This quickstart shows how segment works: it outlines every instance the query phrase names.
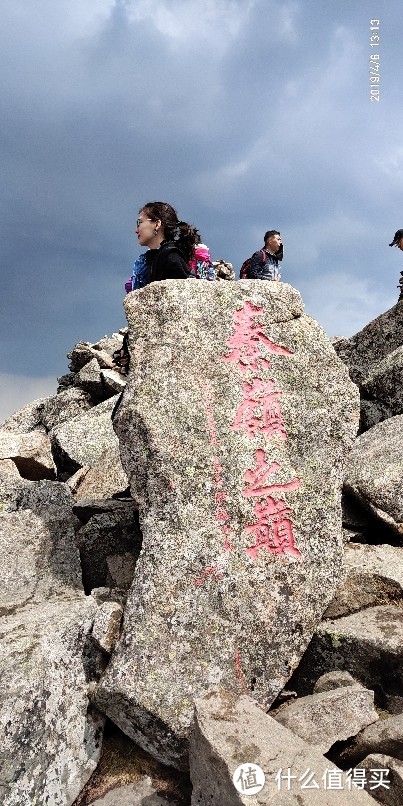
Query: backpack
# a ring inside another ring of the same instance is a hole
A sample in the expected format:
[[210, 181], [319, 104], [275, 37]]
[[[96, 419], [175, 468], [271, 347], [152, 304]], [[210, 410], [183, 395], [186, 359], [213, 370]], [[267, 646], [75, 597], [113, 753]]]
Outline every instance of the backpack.
[[125, 287], [126, 293], [130, 293], [133, 290], [140, 288], [146, 285], [146, 258], [145, 253], [141, 253], [135, 261], [133, 266], [131, 278], [125, 283]]
[[[241, 267], [239, 280], [245, 279], [249, 279], [249, 272], [253, 256], [251, 256], [245, 260]], [[265, 250], [261, 249], [260, 251], [262, 255], [263, 264], [265, 263], [267, 258]]]
[[197, 244], [194, 249], [194, 256], [191, 261], [189, 261], [188, 265], [190, 277], [198, 279], [212, 280], [216, 280], [216, 273], [213, 265], [208, 247], [204, 244]]

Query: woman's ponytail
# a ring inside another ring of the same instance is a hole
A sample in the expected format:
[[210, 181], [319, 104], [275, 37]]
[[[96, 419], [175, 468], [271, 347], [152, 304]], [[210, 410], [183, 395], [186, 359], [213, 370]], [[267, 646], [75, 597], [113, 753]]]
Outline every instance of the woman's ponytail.
[[175, 243], [184, 255], [186, 262], [189, 262], [194, 256], [194, 248], [201, 240], [198, 230], [187, 222], [179, 221], [178, 224], [178, 235], [175, 239]]

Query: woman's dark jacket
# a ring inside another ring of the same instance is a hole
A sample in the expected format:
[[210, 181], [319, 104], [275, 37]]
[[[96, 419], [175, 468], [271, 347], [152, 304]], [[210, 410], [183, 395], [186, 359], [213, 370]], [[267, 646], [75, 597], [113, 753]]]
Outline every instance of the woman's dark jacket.
[[147, 276], [147, 283], [169, 279], [188, 279], [189, 275], [189, 269], [183, 254], [173, 241], [163, 241], [158, 249], [150, 249], [146, 254]]

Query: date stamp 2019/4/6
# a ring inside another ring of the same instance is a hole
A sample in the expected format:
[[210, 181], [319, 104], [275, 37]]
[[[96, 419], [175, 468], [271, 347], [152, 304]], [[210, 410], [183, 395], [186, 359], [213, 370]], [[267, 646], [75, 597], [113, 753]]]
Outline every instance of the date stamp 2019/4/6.
[[379, 30], [380, 30], [380, 19], [370, 19], [370, 47], [371, 47], [369, 76], [370, 84], [370, 100], [379, 102], [380, 98], [380, 56], [379, 52], [380, 42]]

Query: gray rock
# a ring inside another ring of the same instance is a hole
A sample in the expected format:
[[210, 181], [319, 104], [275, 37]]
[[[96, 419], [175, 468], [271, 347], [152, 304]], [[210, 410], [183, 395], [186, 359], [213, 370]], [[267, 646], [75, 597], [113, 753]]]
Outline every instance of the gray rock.
[[71, 387], [70, 388], [51, 397], [47, 398], [44, 402], [41, 414], [41, 424], [45, 427], [48, 432], [68, 421], [88, 411], [92, 406], [88, 396], [82, 389]]
[[51, 599], [73, 599], [83, 593], [79, 553], [74, 542], [74, 530], [75, 520], [71, 508], [72, 498], [65, 485], [53, 482], [37, 482], [22, 492], [18, 505], [20, 511], [0, 513], [0, 550], [3, 581], [0, 598], [2, 612], [13, 612], [15, 608], [34, 604]]
[[75, 383], [87, 393], [90, 395], [92, 401], [97, 403], [105, 398], [104, 387], [102, 381], [100, 366], [95, 356], [93, 359], [84, 365], [76, 375]]
[[381, 521], [386, 524], [399, 534], [403, 534], [403, 475], [402, 452], [401, 447], [403, 443], [403, 415], [398, 415], [378, 424], [358, 437], [349, 458], [345, 473], [344, 486], [346, 491], [353, 496]]
[[107, 369], [101, 371], [101, 377], [104, 389], [109, 393], [112, 394], [120, 393], [125, 388], [126, 384], [126, 377], [117, 371], [112, 369], [106, 370]]
[[[363, 391], [368, 397], [377, 401], [380, 405], [390, 412], [389, 416], [391, 416], [403, 413], [403, 345], [402, 345], [382, 359], [371, 364], [368, 373], [361, 383], [361, 387]], [[403, 343], [403, 334], [401, 333], [401, 340]]]
[[387, 712], [393, 715], [402, 714], [403, 712], [403, 691], [399, 694], [386, 694], [384, 698], [384, 707]]
[[[55, 481], [45, 480], [41, 480], [31, 483], [25, 483], [22, 494], [19, 496], [17, 509], [31, 509], [41, 516], [46, 521], [60, 518], [75, 524], [76, 519], [73, 513], [74, 500], [71, 491], [66, 483]], [[61, 528], [60, 524], [56, 527]]]
[[357, 766], [368, 754], [379, 753], [390, 755], [398, 759], [403, 760], [403, 714], [399, 714], [388, 718], [379, 720], [377, 723], [369, 726], [356, 735], [352, 743], [339, 753], [338, 758], [342, 763], [351, 766]]
[[12, 459], [14, 462], [21, 476], [29, 480], [50, 479], [54, 479], [56, 475], [56, 468], [53, 459], [51, 450], [50, 441], [47, 435], [38, 431], [33, 431], [29, 433], [19, 433], [11, 431], [0, 431], [0, 459]]
[[110, 588], [106, 587], [101, 587], [92, 589], [91, 595], [96, 601], [98, 605], [102, 604], [106, 601], [111, 601], [111, 593]]
[[10, 475], [16, 478], [21, 478], [18, 470], [16, 465], [12, 459], [0, 459], [0, 475], [10, 476]]
[[0, 678], [0, 722], [2, 738], [0, 750], [0, 778], [3, 788], [2, 806], [19, 806], [38, 803], [68, 806], [72, 804], [98, 763], [102, 744], [103, 718], [90, 707], [87, 691], [91, 665], [88, 647], [90, 629], [96, 606], [90, 597], [43, 603], [35, 607], [26, 607], [2, 619], [2, 672]]
[[5, 431], [23, 433], [27, 433], [36, 430], [44, 430], [42, 422], [42, 414], [47, 398], [39, 398], [18, 410], [0, 424], [0, 430]]
[[299, 698], [284, 705], [273, 715], [276, 720], [310, 744], [314, 745], [319, 752], [326, 753], [334, 743], [356, 735], [360, 730], [378, 720], [378, 715], [373, 706], [374, 698], [374, 692], [355, 684]]
[[[67, 355], [71, 362], [69, 366], [70, 372], [78, 373], [83, 367], [95, 358], [100, 368], [113, 368], [114, 365], [111, 352], [100, 347], [100, 342], [96, 345], [92, 345], [87, 342], [79, 342]], [[116, 339], [116, 347], [113, 349], [118, 349], [122, 341], [118, 336]]]
[[368, 430], [378, 423], [392, 416], [392, 412], [386, 407], [379, 403], [378, 401], [361, 398], [360, 432], [364, 432]]
[[2, 430], [21, 433], [28, 433], [34, 431], [48, 432], [53, 428], [91, 408], [91, 404], [86, 393], [81, 389], [71, 387], [59, 393], [46, 398], [40, 398], [28, 404], [8, 418], [0, 426]]
[[[385, 806], [400, 806], [403, 802], [403, 764], [389, 755], [372, 753], [360, 762], [360, 769], [366, 770], [366, 789], [371, 796]], [[384, 769], [385, 773], [381, 773]]]
[[15, 464], [12, 460], [0, 460], [0, 513], [15, 510], [18, 502], [25, 489], [34, 483], [21, 478]]
[[100, 674], [100, 662], [90, 637], [92, 624], [97, 608], [96, 602], [83, 594], [79, 554], [74, 542], [75, 517], [72, 512], [72, 496], [66, 485], [49, 481], [27, 482], [19, 492], [15, 506], [19, 510], [0, 513], [0, 558], [3, 582], [1, 589], [0, 612], [2, 616], [2, 672], [0, 678], [0, 720], [2, 740], [0, 751], [0, 776], [4, 806], [19, 806], [34, 803], [51, 803], [60, 806], [70, 806], [96, 767], [101, 751], [103, 718], [89, 706], [88, 683]]
[[80, 341], [74, 346], [72, 350], [67, 353], [67, 357], [70, 361], [69, 367], [70, 371], [76, 373], [80, 371], [80, 369], [94, 357], [92, 348], [90, 343]]
[[119, 499], [81, 499], [73, 503], [73, 511], [83, 523], [87, 523], [93, 515], [107, 512], [112, 513], [117, 518], [120, 512], [125, 520], [129, 512], [132, 517], [139, 517], [134, 515], [137, 511], [137, 507], [132, 498], [126, 498]]
[[120, 633], [120, 628], [123, 612], [122, 606], [116, 602], [108, 601], [101, 604], [97, 610], [93, 625], [92, 636], [93, 639], [100, 649], [109, 654], [112, 652]]
[[319, 626], [298, 668], [298, 690], [300, 694], [311, 693], [314, 684], [320, 675], [338, 669], [347, 671], [358, 681], [368, 688], [375, 688], [387, 695], [402, 691], [403, 683], [403, 609], [390, 605], [385, 605], [367, 609], [335, 620], [325, 620]]
[[[403, 370], [403, 348], [401, 331], [397, 330], [393, 335], [394, 343], [399, 341], [399, 346], [389, 352], [391, 345], [387, 345], [388, 352], [384, 354], [374, 354], [372, 349], [364, 356], [351, 349], [351, 344], [347, 341], [334, 347], [341, 356], [345, 355], [350, 368], [352, 378], [359, 384], [362, 397], [361, 404], [361, 411], [360, 430], [365, 431], [371, 428], [379, 422], [390, 417], [403, 413], [403, 396], [402, 392]], [[393, 328], [394, 323], [398, 329], [400, 320], [395, 323], [393, 315], [388, 325]], [[370, 331], [374, 323], [369, 324]]]
[[316, 682], [312, 692], [317, 693], [329, 691], [346, 686], [350, 686], [356, 684], [356, 682], [352, 676], [348, 672], [341, 670], [335, 670], [322, 675]]
[[[48, 526], [30, 510], [0, 513], [0, 551], [3, 582], [0, 594], [0, 613], [13, 612], [17, 606], [25, 606], [56, 595], [58, 599], [75, 598], [82, 587], [78, 553], [73, 544], [74, 535], [70, 536], [70, 543], [65, 543], [65, 534], [52, 533]], [[75, 565], [72, 560], [72, 547], [76, 556]]]
[[392, 353], [402, 345], [403, 322], [403, 305], [396, 304], [389, 310], [378, 317], [367, 325], [358, 333], [349, 339], [336, 342], [334, 347], [339, 356], [349, 367], [351, 377], [354, 382], [361, 383], [369, 374], [371, 365], [376, 365]]
[[88, 465], [92, 467], [106, 450], [116, 450], [118, 441], [112, 427], [111, 414], [115, 401], [115, 396], [95, 406], [89, 411], [68, 421], [64, 424], [53, 429], [50, 434], [57, 464], [71, 475], [83, 465]]
[[66, 480], [66, 483], [73, 494], [75, 494], [79, 486], [91, 468], [87, 464], [86, 466], [81, 467], [71, 476]]
[[101, 454], [92, 467], [87, 469], [75, 487], [75, 496], [77, 500], [93, 498], [98, 500], [103, 499], [110, 499], [114, 494], [122, 492], [128, 488], [128, 479], [121, 462], [118, 444], [112, 446]]
[[356, 543], [351, 543], [345, 547], [344, 565], [345, 577], [325, 613], [325, 618], [334, 619], [369, 607], [396, 602], [398, 605], [403, 599], [403, 548], [386, 545], [375, 546]]
[[100, 339], [95, 343], [92, 346], [94, 350], [107, 352], [110, 357], [112, 357], [114, 352], [121, 347], [123, 339], [123, 333], [125, 333], [127, 329], [125, 326], [116, 333], [114, 333], [110, 336], [106, 335]]
[[155, 788], [150, 777], [146, 776], [136, 782], [128, 784], [112, 789], [102, 797], [92, 801], [92, 806], [181, 806], [177, 801], [173, 802], [171, 797], [168, 799], [156, 793]]
[[107, 557], [108, 574], [107, 578], [107, 582], [111, 587], [125, 590], [129, 590], [135, 571], [137, 556], [132, 553], [126, 552], [127, 553], [111, 555]]
[[349, 368], [351, 378], [359, 384], [362, 396], [360, 430], [366, 431], [385, 419], [403, 413], [403, 399], [402, 392], [403, 368], [402, 305], [397, 305], [366, 326], [361, 332], [349, 339], [338, 340], [334, 345], [336, 351]]
[[97, 603], [100, 607], [104, 602], [114, 602], [120, 605], [124, 608], [126, 597], [122, 593], [109, 587], [100, 587], [98, 588], [94, 588], [91, 592], [91, 596]]
[[350, 530], [343, 527], [342, 532], [343, 544], [345, 545], [351, 542], [351, 541], [355, 542], [365, 542], [365, 533], [354, 530]]
[[[366, 793], [353, 789], [348, 792], [334, 789], [331, 793], [325, 788], [326, 774], [334, 767], [314, 748], [265, 713], [247, 697], [233, 698], [223, 693], [212, 693], [196, 700], [194, 722], [190, 738], [190, 770], [193, 787], [191, 806], [236, 806], [250, 803], [259, 806], [273, 805], [326, 806], [330, 804], [371, 803], [370, 797]], [[240, 767], [246, 772], [250, 764], [259, 765], [266, 775], [263, 790], [251, 797], [245, 788], [245, 794], [238, 793], [233, 783], [234, 772]], [[318, 788], [312, 788], [313, 782], [311, 777], [311, 789], [303, 786], [307, 771], [312, 772]], [[286, 783], [287, 770], [295, 777], [290, 783], [289, 791]]]
[[57, 378], [58, 385], [57, 388], [57, 394], [61, 393], [65, 391], [74, 386], [75, 376], [76, 375], [71, 372], [63, 375]]
[[112, 576], [108, 561], [111, 557], [116, 566], [117, 558], [121, 559], [119, 580], [126, 591], [130, 587], [136, 562], [142, 545], [142, 538], [138, 525], [137, 513], [132, 508], [123, 506], [109, 512], [104, 512], [93, 515], [87, 523], [79, 529], [76, 535], [76, 542], [80, 551], [82, 572], [85, 590], [88, 594], [92, 589], [105, 586], [116, 587], [118, 582]]
[[[321, 328], [303, 313], [300, 295], [284, 283], [195, 283], [157, 282], [127, 297], [126, 306], [131, 335], [131, 366], [123, 399], [115, 419], [123, 465], [130, 480], [133, 498], [139, 503], [143, 546], [125, 611], [124, 632], [97, 692], [97, 703], [121, 729], [166, 764], [186, 765], [186, 738], [192, 710], [192, 698], [221, 683], [236, 692], [251, 691], [264, 706], [270, 706], [295, 667], [338, 582], [342, 558], [340, 492], [342, 459], [356, 432], [359, 406], [358, 391]], [[224, 345], [217, 359], [217, 344]]]

